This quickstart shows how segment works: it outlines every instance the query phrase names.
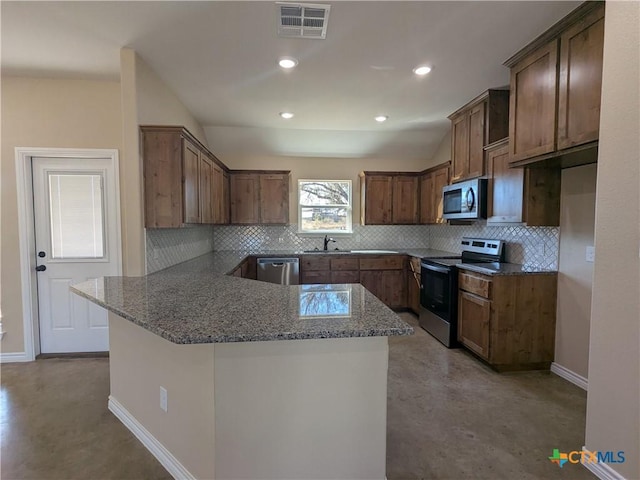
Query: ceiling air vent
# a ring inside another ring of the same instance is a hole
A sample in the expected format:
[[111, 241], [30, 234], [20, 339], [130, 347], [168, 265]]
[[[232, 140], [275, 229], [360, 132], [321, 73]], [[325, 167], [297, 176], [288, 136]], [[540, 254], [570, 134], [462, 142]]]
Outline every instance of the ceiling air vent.
[[330, 9], [330, 5], [294, 3], [288, 3], [278, 2], [278, 33], [279, 37], [300, 38], [325, 39], [328, 19]]

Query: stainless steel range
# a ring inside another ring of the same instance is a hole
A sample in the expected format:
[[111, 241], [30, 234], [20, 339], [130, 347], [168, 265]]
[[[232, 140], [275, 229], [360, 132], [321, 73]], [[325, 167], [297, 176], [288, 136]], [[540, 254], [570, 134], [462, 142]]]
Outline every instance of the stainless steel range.
[[457, 339], [458, 271], [456, 265], [463, 263], [487, 264], [504, 261], [504, 244], [503, 240], [473, 238], [463, 237], [461, 241], [462, 252], [461, 256], [446, 258], [423, 258], [421, 264], [421, 277], [422, 281], [420, 297], [421, 309], [419, 320], [420, 326], [449, 348], [458, 346]]

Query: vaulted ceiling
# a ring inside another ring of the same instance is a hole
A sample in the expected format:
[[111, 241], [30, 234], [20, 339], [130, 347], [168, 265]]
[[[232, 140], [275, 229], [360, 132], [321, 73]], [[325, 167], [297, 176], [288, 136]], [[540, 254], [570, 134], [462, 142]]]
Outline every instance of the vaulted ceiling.
[[[272, 1], [200, 2], [2, 2], [2, 74], [105, 79], [119, 79], [119, 48], [132, 47], [170, 87], [203, 126], [215, 153], [316, 156], [407, 158], [430, 158], [448, 129], [447, 115], [487, 88], [508, 85], [509, 71], [501, 63], [577, 6], [580, 2], [538, 2], [336, 1], [324, 2], [331, 5], [326, 40], [281, 38], [276, 35], [278, 6]], [[281, 56], [295, 57], [299, 63], [292, 71], [285, 71], [276, 64]], [[420, 64], [432, 65], [432, 72], [424, 77], [416, 77], [411, 70]], [[292, 120], [284, 120], [278, 115], [285, 110], [296, 113]], [[379, 113], [390, 117], [382, 124], [373, 120]]]

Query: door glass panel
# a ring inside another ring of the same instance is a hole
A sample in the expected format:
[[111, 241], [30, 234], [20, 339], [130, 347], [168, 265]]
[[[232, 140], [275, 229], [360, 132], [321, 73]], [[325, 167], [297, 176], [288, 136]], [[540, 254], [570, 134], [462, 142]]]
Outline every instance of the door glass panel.
[[104, 258], [105, 250], [104, 244], [102, 178], [102, 174], [64, 174], [48, 173], [52, 258], [57, 259], [84, 258]]

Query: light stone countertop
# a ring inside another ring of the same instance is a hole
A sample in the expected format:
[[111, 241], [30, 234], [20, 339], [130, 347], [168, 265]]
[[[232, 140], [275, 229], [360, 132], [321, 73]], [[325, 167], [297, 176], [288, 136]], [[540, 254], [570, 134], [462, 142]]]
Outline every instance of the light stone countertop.
[[455, 266], [460, 270], [466, 270], [492, 276], [535, 275], [553, 275], [557, 274], [557, 270], [544, 270], [539, 267], [516, 264], [493, 262], [495, 263], [481, 263], [477, 264], [469, 263], [460, 263]]
[[[266, 256], [298, 256], [304, 254], [298, 251], [270, 250], [249, 252], [227, 251], [214, 252], [143, 277], [104, 277], [71, 286], [73, 292], [174, 343], [183, 344], [240, 342], [301, 339], [410, 335], [414, 330], [372, 294], [359, 284], [305, 285], [286, 286], [227, 276], [247, 255]], [[398, 253], [420, 256], [451, 256], [451, 252], [424, 250], [403, 250]]]

